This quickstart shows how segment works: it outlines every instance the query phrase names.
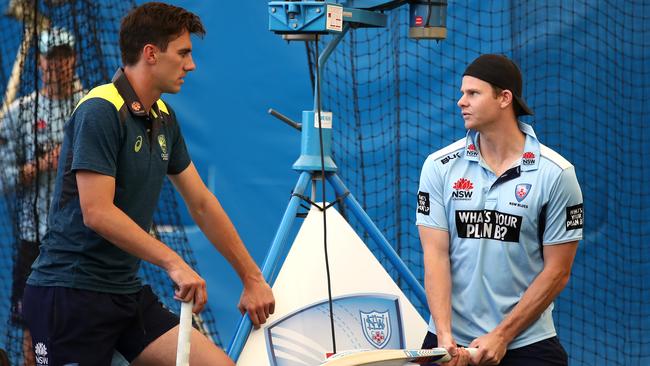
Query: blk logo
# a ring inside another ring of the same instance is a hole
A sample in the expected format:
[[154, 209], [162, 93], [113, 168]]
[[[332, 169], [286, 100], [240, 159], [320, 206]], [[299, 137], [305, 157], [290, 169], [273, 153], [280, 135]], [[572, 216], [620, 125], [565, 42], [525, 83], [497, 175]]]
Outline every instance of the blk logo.
[[442, 159], [441, 158], [441, 162], [443, 165], [448, 163], [449, 161], [460, 157], [460, 152], [457, 152], [451, 155], [448, 155]]

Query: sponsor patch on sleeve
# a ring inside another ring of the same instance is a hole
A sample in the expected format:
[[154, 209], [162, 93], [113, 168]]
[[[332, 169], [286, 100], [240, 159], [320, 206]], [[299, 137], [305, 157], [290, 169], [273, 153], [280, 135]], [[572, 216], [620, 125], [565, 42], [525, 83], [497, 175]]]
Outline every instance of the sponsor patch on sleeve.
[[419, 193], [418, 191], [418, 207], [417, 212], [425, 215], [429, 215], [430, 211], [430, 206], [429, 193], [420, 191]]
[[577, 205], [568, 207], [566, 209], [566, 230], [570, 230], [581, 229], [583, 228], [583, 221], [584, 217], [583, 208], [583, 203]]

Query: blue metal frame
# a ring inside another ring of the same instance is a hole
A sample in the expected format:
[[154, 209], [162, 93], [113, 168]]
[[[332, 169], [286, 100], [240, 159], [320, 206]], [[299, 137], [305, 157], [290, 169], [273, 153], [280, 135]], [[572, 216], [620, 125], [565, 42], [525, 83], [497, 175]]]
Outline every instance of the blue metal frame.
[[[317, 98], [319, 86], [316, 81], [315, 89], [314, 110], [303, 112], [301, 143], [301, 155], [292, 168], [301, 172], [293, 193], [263, 265], [262, 272], [268, 283], [273, 284], [279, 271], [278, 265], [281, 261], [281, 254], [286, 252], [289, 234], [295, 219], [301, 198], [296, 195], [303, 195], [307, 189], [309, 182], [314, 178], [314, 174], [320, 174], [321, 170], [319, 133], [318, 128], [314, 122], [314, 116], [319, 107], [319, 102]], [[326, 179], [334, 189], [338, 197], [345, 195], [344, 201], [398, 272], [414, 292], [423, 305], [427, 306], [426, 294], [423, 288], [358, 202], [346, 187], [336, 173], [337, 168], [331, 157], [331, 142], [332, 136], [331, 129], [322, 129]], [[245, 314], [241, 319], [227, 353], [234, 361], [238, 359], [252, 327], [251, 319]], [[341, 32], [337, 33], [320, 56], [318, 62], [318, 69], [320, 73], [332, 52], [350, 28], [350, 24], [346, 22]], [[279, 6], [278, 2], [271, 2], [275, 6]], [[357, 13], [365, 17], [367, 14]], [[384, 3], [399, 3], [389, 1]]]
[[331, 33], [340, 33], [340, 30], [328, 29], [327, 25], [328, 17], [328, 11], [333, 7], [339, 7], [342, 11], [342, 20], [346, 25], [351, 23], [366, 27], [385, 27], [387, 23], [387, 16], [381, 13], [357, 7], [348, 7], [333, 1], [304, 1], [272, 1], [268, 3], [269, 23], [269, 30], [281, 34]]

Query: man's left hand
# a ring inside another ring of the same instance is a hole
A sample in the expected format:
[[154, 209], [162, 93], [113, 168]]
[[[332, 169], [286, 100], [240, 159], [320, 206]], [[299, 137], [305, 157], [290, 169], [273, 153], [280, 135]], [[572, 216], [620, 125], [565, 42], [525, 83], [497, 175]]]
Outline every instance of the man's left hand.
[[271, 288], [263, 278], [260, 276], [258, 278], [244, 282], [244, 289], [239, 302], [238, 307], [242, 315], [247, 312], [255, 328], [259, 328], [260, 325], [265, 323], [267, 318], [274, 313], [275, 301]]
[[493, 332], [487, 334], [477, 338], [472, 341], [469, 347], [473, 347], [478, 348], [478, 352], [476, 356], [471, 358], [470, 363], [477, 366], [490, 365], [497, 365], [500, 363], [506, 352], [508, 343], [502, 336]]

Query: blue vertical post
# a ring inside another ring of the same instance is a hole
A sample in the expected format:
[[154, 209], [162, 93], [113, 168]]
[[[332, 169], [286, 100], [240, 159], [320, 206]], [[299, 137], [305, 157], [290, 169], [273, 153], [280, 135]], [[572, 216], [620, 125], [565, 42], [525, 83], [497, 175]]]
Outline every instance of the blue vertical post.
[[349, 25], [345, 23], [341, 33], [336, 34], [319, 57], [318, 62], [318, 77], [315, 78], [314, 93], [314, 106], [312, 111], [303, 111], [302, 115], [301, 142], [301, 154], [294, 164], [292, 168], [299, 171], [321, 171], [321, 149], [319, 135], [318, 121], [317, 117], [320, 115], [321, 122], [324, 126], [329, 123], [330, 127], [323, 127], [321, 131], [323, 139], [323, 155], [324, 165], [322, 168], [326, 171], [336, 171], [337, 167], [331, 157], [332, 133], [332, 126], [333, 121], [327, 119], [318, 113], [320, 107], [318, 99], [320, 77], [326, 62], [333, 51], [340, 42], [349, 29]]
[[315, 79], [314, 90], [314, 112], [318, 111], [319, 106], [318, 99], [319, 81], [322, 76], [322, 71], [329, 57], [333, 51], [338, 45], [350, 28], [349, 22], [344, 23], [342, 31], [334, 36], [332, 40], [328, 45], [323, 52], [319, 57], [318, 64], [318, 71], [319, 73]]

